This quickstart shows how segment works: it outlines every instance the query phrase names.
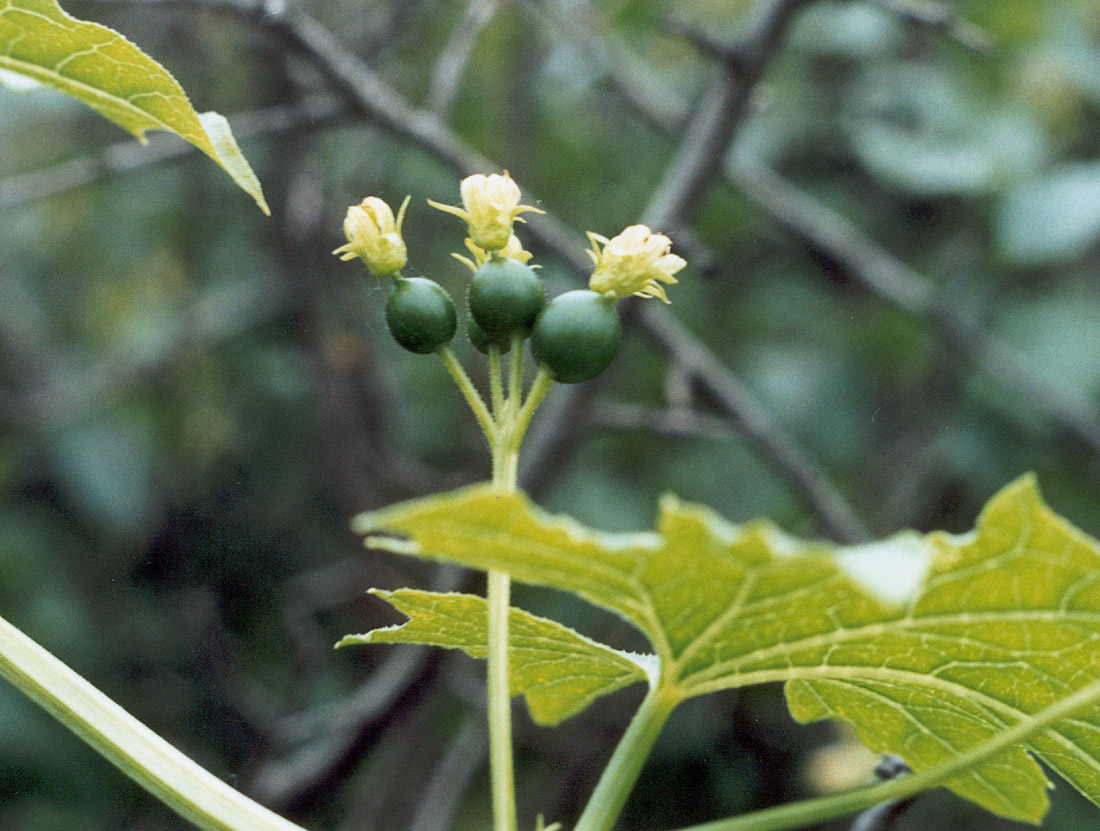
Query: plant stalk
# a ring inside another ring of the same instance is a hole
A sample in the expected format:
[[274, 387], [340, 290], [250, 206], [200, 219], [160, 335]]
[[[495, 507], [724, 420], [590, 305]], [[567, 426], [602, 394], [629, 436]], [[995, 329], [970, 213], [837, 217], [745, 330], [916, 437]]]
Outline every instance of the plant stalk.
[[[507, 393], [505, 397], [502, 361], [499, 347], [489, 347], [490, 410], [449, 348], [443, 347], [438, 353], [475, 414], [488, 440], [492, 459], [492, 485], [504, 493], [516, 492], [519, 450], [530, 420], [553, 383], [546, 369], [541, 369], [525, 402], [523, 396], [523, 336], [512, 338]], [[509, 645], [510, 579], [506, 572], [491, 569], [488, 574], [487, 596], [488, 616], [487, 681], [487, 703], [493, 824], [494, 831], [517, 831], [512, 732]]]
[[[488, 613], [487, 703], [493, 819], [494, 831], [517, 831], [518, 825], [515, 796], [509, 653], [510, 577], [504, 571], [490, 570], [488, 574], [487, 599]], [[522, 373], [522, 343], [514, 343], [507, 400], [502, 400], [500, 353], [493, 347], [490, 352], [490, 370], [497, 432], [491, 446], [494, 487], [508, 493], [516, 491], [519, 444], [515, 439], [514, 426], [519, 409]]]
[[204, 831], [304, 831], [301, 827], [286, 820], [240, 793], [207, 771], [157, 735], [41, 646], [0, 617], [0, 675], [21, 691], [136, 782], [182, 817]]
[[487, 702], [493, 818], [494, 831], [517, 831], [517, 817], [515, 797], [511, 710], [510, 673], [508, 650], [508, 624], [510, 585], [509, 576], [504, 572], [493, 570], [488, 573], [487, 603], [488, 607]]
[[649, 755], [652, 748], [669, 716], [680, 699], [673, 689], [658, 683], [650, 689], [615, 750], [576, 826], [574, 831], [610, 831], [620, 815]]

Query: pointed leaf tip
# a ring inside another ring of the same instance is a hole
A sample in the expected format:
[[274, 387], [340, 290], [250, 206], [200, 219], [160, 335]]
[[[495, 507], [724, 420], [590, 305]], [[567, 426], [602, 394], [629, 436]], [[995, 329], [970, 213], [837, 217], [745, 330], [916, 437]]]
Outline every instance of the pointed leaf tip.
[[146, 130], [172, 131], [201, 150], [223, 168], [255, 201], [266, 214], [270, 213], [258, 181], [235, 142], [224, 118], [216, 113], [197, 114], [180, 85], [166, 69], [117, 32], [99, 24], [78, 20], [62, 10], [55, 0], [0, 0], [0, 68], [53, 88], [79, 100], [143, 141]]
[[[649, 677], [645, 657], [628, 654], [597, 643], [558, 623], [512, 608], [509, 617], [509, 651], [512, 695], [524, 695], [533, 720], [545, 726], [554, 725], [582, 711], [598, 698]], [[486, 657], [488, 614], [486, 601], [481, 597], [456, 593], [437, 593], [403, 589], [396, 591], [371, 591], [408, 617], [404, 623], [342, 638], [338, 646], [374, 643], [407, 643], [460, 649], [475, 658], [482, 659]]]

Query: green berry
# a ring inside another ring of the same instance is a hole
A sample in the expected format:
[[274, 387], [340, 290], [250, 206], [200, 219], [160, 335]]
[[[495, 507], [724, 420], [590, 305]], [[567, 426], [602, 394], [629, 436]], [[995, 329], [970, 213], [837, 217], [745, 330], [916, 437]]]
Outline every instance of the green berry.
[[531, 335], [533, 352], [536, 358], [549, 369], [554, 379], [561, 383], [577, 383], [591, 379], [605, 370], [616, 354], [621, 338], [621, 325], [613, 297], [586, 290], [576, 290], [560, 295], [547, 303], [536, 320]]
[[470, 314], [484, 333], [497, 342], [517, 334], [526, 337], [545, 302], [545, 290], [534, 270], [512, 258], [495, 257], [485, 262], [475, 273], [469, 286], [467, 297]]
[[388, 299], [385, 312], [387, 324], [395, 340], [404, 348], [418, 354], [425, 354], [435, 351], [450, 341], [456, 331], [457, 321], [454, 303], [449, 295], [437, 282], [424, 278], [400, 278], [395, 281], [394, 288]]
[[484, 354], [488, 354], [490, 346], [497, 346], [501, 354], [505, 354], [511, 349], [511, 338], [506, 336], [494, 339], [485, 333], [473, 318], [469, 317], [467, 321], [467, 335], [470, 342], [476, 349]]

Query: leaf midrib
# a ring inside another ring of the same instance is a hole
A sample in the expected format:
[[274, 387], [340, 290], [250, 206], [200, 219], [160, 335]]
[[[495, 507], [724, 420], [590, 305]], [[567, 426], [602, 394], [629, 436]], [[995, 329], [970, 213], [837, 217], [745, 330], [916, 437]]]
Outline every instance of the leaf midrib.
[[[944, 737], [937, 733], [924, 728], [923, 724], [911, 716], [905, 708], [892, 699], [876, 690], [861, 688], [860, 694], [877, 699], [884, 705], [900, 713], [906, 718], [920, 725], [925, 736], [938, 744], [952, 754], [958, 755], [962, 750], [949, 742]], [[1013, 800], [1005, 794], [1001, 789], [990, 782], [980, 773], [980, 768], [971, 767], [965, 774], [982, 785], [988, 792], [997, 794], [1007, 807], [1013, 806]], [[811, 690], [826, 711], [832, 711], [831, 707], [821, 699], [815, 690]], [[828, 679], [843, 683], [843, 679]], [[999, 726], [1003, 729], [1006, 725], [1002, 722]]]
[[[118, 109], [123, 109], [140, 118], [149, 121], [150, 125], [141, 129], [155, 129], [178, 133], [178, 130], [172, 127], [146, 110], [140, 108], [131, 103], [129, 99], [107, 93], [95, 87], [28, 62], [18, 60], [6, 55], [0, 55], [0, 67], [48, 84], [55, 87], [63, 87], [79, 91], [79, 95], [73, 96], [86, 101], [91, 98]], [[205, 149], [204, 134], [194, 133], [198, 143]], [[164, 97], [162, 93], [141, 93], [140, 95], [152, 94]], [[192, 136], [185, 136], [188, 140], [195, 141]]]
[[[876, 667], [854, 666], [821, 666], [795, 669], [783, 668], [747, 673], [741, 677], [742, 686], [796, 680], [825, 680], [843, 683], [865, 679], [893, 683], [903, 687], [929, 688], [957, 696], [988, 710], [991, 716], [997, 714], [1013, 722], [1033, 718], [1032, 714], [971, 688], [931, 675], [915, 671]], [[1059, 732], [1057, 725], [1053, 725], [1041, 735], [1052, 735], [1069, 753], [1095, 769], [1100, 769], [1100, 764], [1070, 739]], [[687, 696], [695, 696], [724, 689], [725, 685], [708, 688], [704, 686], [683, 687]], [[1057, 767], [1056, 761], [1047, 760], [1051, 765]], [[1087, 725], [1095, 729], [1096, 725]], [[899, 706], [895, 701], [892, 706]]]

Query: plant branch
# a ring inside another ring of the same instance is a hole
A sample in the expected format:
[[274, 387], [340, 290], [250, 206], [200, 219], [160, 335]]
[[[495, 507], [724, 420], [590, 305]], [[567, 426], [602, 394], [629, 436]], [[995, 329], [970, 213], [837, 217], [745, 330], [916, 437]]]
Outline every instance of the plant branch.
[[642, 321], [646, 333], [666, 351], [675, 356], [677, 363], [690, 371], [702, 387], [727, 414], [738, 431], [791, 482], [834, 536], [845, 542], [863, 541], [870, 537], [869, 532], [844, 498], [801, 447], [779, 427], [772, 416], [744, 384], [725, 367], [716, 356], [678, 325], [665, 307], [651, 304], [645, 308]]
[[743, 123], [753, 93], [768, 64], [781, 45], [791, 22], [799, 11], [814, 0], [770, 0], [760, 4], [741, 42], [722, 51], [721, 68], [705, 93], [681, 140], [676, 156], [666, 168], [665, 177], [652, 196], [642, 216], [642, 222], [658, 229], [673, 230], [689, 223], [702, 198], [720, 172], [722, 159], [739, 126]]
[[477, 717], [471, 716], [461, 728], [445, 754], [436, 767], [409, 826], [410, 831], [446, 831], [451, 827], [462, 796], [470, 787], [481, 767], [487, 750], [486, 734], [480, 713]]
[[[192, 145], [173, 135], [153, 132], [144, 145], [130, 139], [109, 145], [98, 152], [9, 177], [0, 182], [0, 209], [10, 208], [58, 195], [115, 176], [138, 172], [154, 165], [182, 159], [200, 152]], [[238, 113], [228, 119], [234, 136], [240, 141], [272, 134], [283, 134], [301, 130], [313, 131], [337, 124], [347, 119], [350, 113], [338, 96], [316, 93], [304, 97], [294, 104], [274, 106]]]
[[962, 17], [950, 3], [933, 0], [870, 0], [871, 3], [892, 13], [908, 23], [940, 32], [969, 50], [981, 55], [990, 55], [993, 51], [994, 45], [991, 37], [984, 29]]
[[936, 298], [933, 284], [878, 245], [849, 220], [794, 187], [766, 167], [728, 160], [725, 166], [726, 173], [751, 198], [770, 212], [783, 227], [837, 261], [867, 290], [905, 312], [932, 325], [951, 350], [1041, 410], [1095, 452], [1100, 453], [1100, 411], [1087, 398], [1048, 380], [1046, 376], [1002, 341]]
[[464, 70], [469, 61], [480, 34], [493, 18], [497, 7], [497, 0], [468, 0], [461, 19], [454, 29], [450, 38], [437, 59], [432, 71], [426, 107], [441, 117], [446, 117], [455, 99]]

